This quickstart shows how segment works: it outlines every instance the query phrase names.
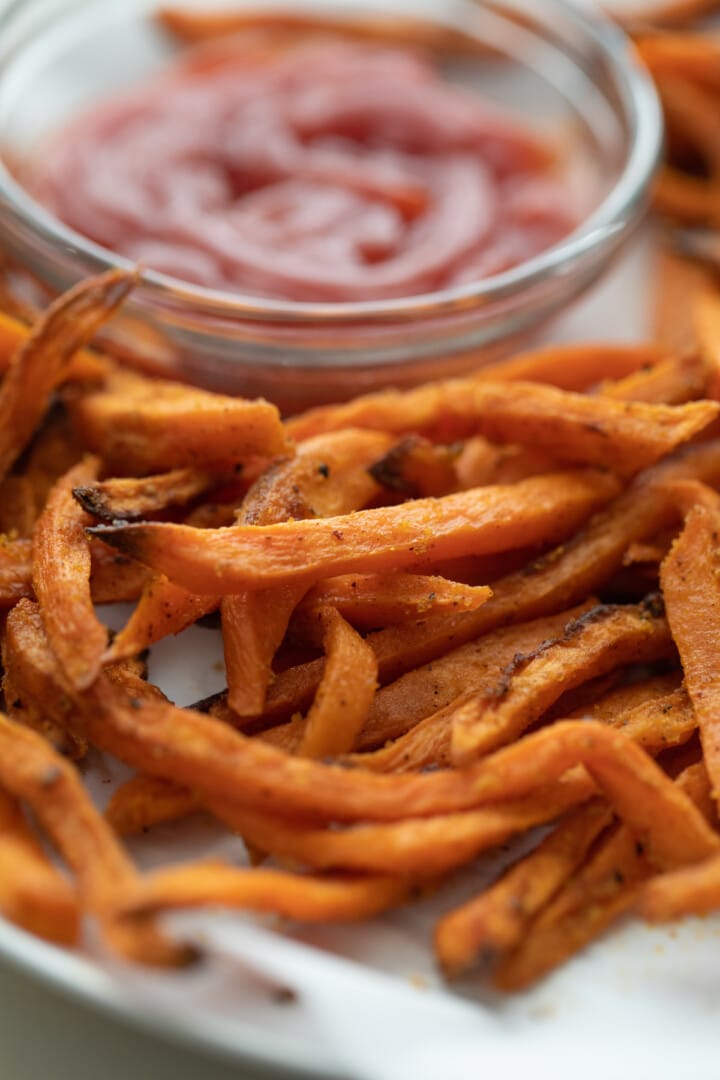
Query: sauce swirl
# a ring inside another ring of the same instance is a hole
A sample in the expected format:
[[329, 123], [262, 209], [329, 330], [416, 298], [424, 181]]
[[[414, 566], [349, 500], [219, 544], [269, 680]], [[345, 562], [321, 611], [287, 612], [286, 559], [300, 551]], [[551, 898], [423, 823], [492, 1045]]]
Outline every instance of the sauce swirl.
[[168, 72], [86, 112], [56, 135], [36, 165], [30, 188], [66, 224], [96, 242], [156, 270], [201, 286], [264, 297], [316, 302], [356, 302], [416, 295], [478, 280], [518, 264], [558, 242], [578, 221], [558, 157], [524, 125], [448, 81], [422, 52], [329, 38], [280, 47], [239, 37], [230, 47], [193, 49]]

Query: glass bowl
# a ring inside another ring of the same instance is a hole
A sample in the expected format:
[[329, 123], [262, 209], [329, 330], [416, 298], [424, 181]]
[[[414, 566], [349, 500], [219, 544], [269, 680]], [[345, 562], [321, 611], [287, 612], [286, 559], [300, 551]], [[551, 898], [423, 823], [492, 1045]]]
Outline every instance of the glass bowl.
[[[561, 0], [443, 0], [314, 0], [301, 4], [300, 11], [350, 21], [377, 13], [460, 33], [465, 43], [481, 45], [441, 57], [447, 74], [521, 117], [527, 124], [561, 142], [574, 178], [587, 194], [588, 212], [581, 225], [560, 243], [515, 268], [476, 283], [407, 298], [357, 303], [314, 303], [271, 300], [208, 290], [148, 270], [109, 330], [106, 346], [148, 369], [232, 393], [264, 395], [290, 411], [387, 385], [404, 386], [440, 375], [457, 374], [508, 351], [587, 288], [602, 273], [643, 214], [661, 143], [661, 117], [654, 90], [623, 35], [612, 25]], [[7, 291], [38, 304], [87, 275], [128, 261], [81, 237], [36, 202], [15, 179], [18, 165], [41, 149], [45, 136], [84, 106], [151, 74], [169, 61], [177, 47], [153, 20], [155, 0], [15, 0], [0, 18], [0, 233]], [[180, 0], [174, 6], [217, 9], [218, 1]], [[262, 7], [294, 11], [291, 0]]]

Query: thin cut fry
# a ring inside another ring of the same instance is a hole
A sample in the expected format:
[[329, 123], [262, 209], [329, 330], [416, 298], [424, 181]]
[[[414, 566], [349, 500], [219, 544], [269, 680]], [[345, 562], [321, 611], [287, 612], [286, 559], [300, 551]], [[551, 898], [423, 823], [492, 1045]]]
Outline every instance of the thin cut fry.
[[297, 751], [301, 756], [319, 758], [346, 753], [353, 749], [359, 732], [368, 714], [377, 684], [377, 662], [374, 654], [359, 635], [334, 609], [330, 608], [321, 614], [326, 662], [324, 673], [318, 692], [300, 733]]
[[119, 631], [104, 654], [104, 663], [115, 662], [135, 655], [160, 640], [172, 634], [177, 634], [218, 607], [218, 597], [197, 595], [170, 581], [163, 575], [153, 575], [145, 585], [137, 605], [125, 626]]
[[167, 781], [141, 774], [139, 774], [120, 786], [113, 794], [105, 811], [105, 819], [120, 836], [134, 835], [143, 832], [152, 826], [183, 817], [199, 808], [198, 800], [191, 792]]
[[453, 719], [451, 759], [457, 764], [464, 764], [514, 740], [557, 701], [561, 694], [624, 663], [647, 662], [672, 653], [672, 644], [659, 597], [645, 604], [620, 606], [600, 605], [569, 623], [556, 641], [547, 641], [529, 655], [518, 654], [497, 684], [483, 697], [475, 697], [461, 705]]
[[533, 853], [517, 863], [490, 888], [442, 918], [436, 926], [434, 941], [436, 957], [447, 977], [456, 977], [479, 962], [488, 967], [494, 966], [498, 957], [518, 944], [533, 917], [582, 862], [594, 841], [613, 820], [612, 810], [602, 799], [595, 799], [564, 819]]
[[89, 518], [73, 499], [72, 488], [92, 482], [97, 472], [97, 462], [89, 458], [76, 466], [57, 483], [50, 496], [36, 528], [33, 543], [33, 584], [50, 644], [68, 680], [79, 689], [89, 686], [99, 672], [107, 642], [107, 631], [96, 617], [91, 597], [90, 581], [91, 561], [89, 545], [84, 531]]
[[533, 383], [514, 382], [510, 393], [506, 384], [465, 379], [438, 383], [405, 392], [388, 391], [358, 399], [345, 405], [321, 407], [285, 424], [287, 429], [297, 439], [349, 425], [395, 432], [423, 434], [445, 444], [470, 435], [481, 434], [495, 441], [528, 444], [554, 454], [561, 462], [603, 465], [624, 474], [633, 473], [651, 464], [707, 426], [719, 413], [706, 401], [676, 406], [656, 405], [639, 402], [617, 402], [605, 396], [591, 397]]
[[79, 932], [79, 909], [76, 895], [70, 883], [49, 860], [29, 826], [18, 804], [0, 789], [0, 911], [5, 918], [34, 934], [62, 945], [75, 945]]
[[212, 488], [218, 486], [222, 478], [199, 470], [184, 468], [142, 478], [114, 478], [74, 489], [73, 494], [87, 513], [103, 521], [138, 519], [172, 506], [183, 505]]
[[100, 454], [109, 466], [121, 473], [140, 475], [188, 466], [202, 469], [211, 466], [228, 469], [256, 456], [269, 458], [289, 452], [291, 448], [284, 434], [277, 409], [264, 400], [248, 401], [144, 377], [126, 370], [111, 373], [103, 388], [72, 397], [69, 402], [71, 416], [86, 446]]
[[276, 914], [306, 922], [345, 922], [368, 918], [385, 910], [401, 905], [413, 897], [413, 883], [394, 876], [372, 878], [299, 875], [276, 870], [236, 868], [218, 860], [168, 868], [146, 876], [135, 897], [124, 909], [126, 914], [144, 914], [161, 910], [208, 906], [239, 908]]
[[62, 296], [50, 307], [27, 339], [17, 348], [0, 389], [0, 477], [4, 477], [28, 442], [46, 411], [51, 393], [62, 378], [72, 356], [87, 343], [121, 303], [135, 283], [135, 275], [115, 269], [104, 275], [89, 279]]
[[363, 513], [302, 522], [289, 522], [268, 526], [236, 526], [221, 530], [199, 530], [169, 523], [157, 523], [98, 526], [88, 532], [200, 594], [223, 593], [297, 582], [309, 585], [323, 577], [348, 572], [400, 569], [469, 553], [488, 553], [532, 542], [549, 541], [569, 533], [594, 510], [617, 493], [617, 484], [609, 474], [587, 471], [570, 471], [531, 479], [509, 487], [480, 488], [439, 499], [416, 500], [401, 506], [367, 510]]
[[[427, 618], [403, 628], [390, 627], [367, 638], [378, 657], [380, 677], [383, 683], [418, 665], [432, 660], [454, 647], [505, 624], [519, 622], [568, 608], [603, 586], [621, 565], [629, 543], [655, 533], [677, 517], [674, 500], [655, 486], [675, 478], [696, 477], [713, 483], [720, 479], [720, 443], [715, 442], [691, 447], [677, 458], [669, 460], [639, 476], [625, 493], [594, 517], [583, 531], [566, 543], [521, 570], [493, 583], [493, 596], [478, 612]], [[280, 674], [269, 690], [266, 714], [269, 718], [284, 717], [307, 706], [322, 671], [322, 661], [314, 661]]]

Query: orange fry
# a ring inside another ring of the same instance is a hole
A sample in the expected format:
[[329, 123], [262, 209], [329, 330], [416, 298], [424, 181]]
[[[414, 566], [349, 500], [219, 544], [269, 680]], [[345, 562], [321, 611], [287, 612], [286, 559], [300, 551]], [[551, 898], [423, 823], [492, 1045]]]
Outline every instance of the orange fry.
[[[672, 522], [677, 516], [674, 499], [655, 487], [672, 479], [693, 477], [712, 482], [720, 481], [720, 442], [695, 446], [639, 476], [625, 493], [594, 517], [583, 531], [554, 551], [502, 579], [492, 582], [493, 597], [476, 612], [445, 616], [431, 616], [401, 628], [390, 627], [367, 637], [378, 658], [381, 681], [385, 682], [418, 665], [433, 660], [444, 652], [505, 624], [519, 622], [561, 610], [575, 604], [605, 584], [621, 564], [629, 543], [651, 535]], [[268, 692], [267, 717], [285, 717], [307, 705], [322, 671], [322, 661], [314, 661], [279, 675]]]
[[225, 593], [277, 584], [302, 583], [309, 585], [323, 577], [349, 572], [399, 569], [470, 553], [494, 552], [532, 542], [549, 541], [569, 534], [595, 509], [617, 493], [617, 484], [608, 474], [589, 471], [570, 471], [530, 479], [513, 486], [480, 488], [439, 499], [422, 499], [395, 507], [384, 507], [331, 518], [264, 526], [239, 526], [218, 530], [199, 530], [186, 526], [162, 523], [97, 526], [88, 532], [200, 594]]
[[120, 630], [104, 654], [104, 663], [114, 662], [136, 655], [158, 641], [172, 634], [177, 634], [218, 607], [218, 597], [197, 595], [170, 581], [163, 575], [153, 575], [145, 585], [137, 605], [125, 626]]
[[720, 631], [720, 586], [717, 553], [718, 515], [703, 505], [698, 505], [689, 511], [684, 529], [661, 568], [661, 581], [670, 627], [681, 658], [687, 689], [697, 716], [706, 766], [717, 798], [720, 788], [720, 679], [718, 675], [715, 640]]
[[465, 585], [442, 577], [397, 572], [391, 575], [375, 574], [355, 574], [330, 578], [312, 587], [305, 595], [297, 610], [293, 623], [294, 631], [306, 640], [315, 640], [310, 632], [310, 625], [321, 607], [332, 607], [336, 609], [356, 628], [366, 630], [387, 625], [407, 622], [426, 614], [477, 610], [492, 595], [489, 587]]
[[116, 270], [81, 283], [50, 306], [30, 335], [24, 340], [14, 355], [0, 389], [0, 477], [4, 477], [28, 442], [46, 411], [51, 394], [62, 378], [70, 360], [79, 349], [83, 348], [123, 300], [135, 283], [135, 275]]
[[171, 506], [183, 505], [213, 487], [217, 487], [220, 478], [191, 468], [184, 468], [142, 478], [115, 478], [76, 488], [72, 493], [87, 513], [103, 521], [138, 519]]
[[79, 908], [74, 889], [50, 861], [29, 826], [18, 804], [0, 789], [0, 911], [5, 918], [34, 934], [63, 945], [74, 945], [79, 935]]
[[73, 499], [72, 488], [92, 482], [97, 473], [97, 462], [89, 458], [72, 469], [57, 483], [37, 524], [33, 542], [33, 584], [50, 644], [68, 680], [79, 689], [89, 686], [99, 672], [107, 641], [107, 632], [94, 613], [90, 585], [91, 558], [85, 528], [89, 518]]
[[290, 444], [284, 434], [276, 407], [263, 400], [250, 401], [186, 387], [175, 383], [152, 380], [126, 370], [110, 374], [102, 388], [72, 397], [69, 402], [70, 414], [85, 444], [101, 455], [108, 465], [119, 473], [140, 475], [188, 466], [202, 469], [213, 465], [227, 470], [257, 456], [269, 458], [291, 451]]
[[321, 758], [351, 751], [369, 711], [377, 684], [377, 661], [371, 649], [338, 612], [331, 608], [320, 613], [326, 659], [325, 670], [314, 701], [299, 735], [297, 753], [303, 757]]
[[485, 696], [472, 698], [458, 708], [453, 722], [451, 754], [454, 764], [464, 764], [514, 740], [556, 702], [562, 694], [617, 667], [619, 663], [647, 662], [672, 653], [672, 644], [659, 597], [641, 605], [599, 605], [567, 624], [558, 640], [545, 642], [529, 654], [518, 654], [497, 684]]
[[286, 423], [286, 428], [296, 439], [349, 425], [394, 432], [423, 434], [445, 444], [478, 433], [495, 441], [528, 444], [553, 454], [562, 462], [601, 465], [625, 474], [641, 470], [699, 432], [719, 414], [708, 401], [675, 406], [615, 401], [605, 396], [590, 397], [535, 383], [513, 382], [511, 391], [506, 384], [467, 379], [437, 383], [406, 392], [390, 391], [357, 399], [344, 405], [320, 407]]
[[613, 820], [613, 812], [604, 800], [595, 799], [568, 816], [541, 843], [536, 850], [510, 868], [493, 886], [443, 917], [436, 925], [434, 942], [436, 957], [447, 977], [459, 976], [479, 961], [485, 966], [492, 967], [500, 955], [518, 945], [533, 918], [581, 863], [595, 840]]
[[191, 792], [167, 781], [142, 774], [138, 774], [120, 786], [113, 794], [105, 811], [105, 819], [120, 836], [140, 834], [152, 826], [183, 817], [199, 808], [198, 800]]
[[381, 877], [315, 876], [294, 874], [277, 870], [238, 868], [219, 861], [208, 861], [169, 868], [146, 875], [134, 898], [123, 910], [129, 915], [191, 907], [229, 907], [276, 914], [306, 922], [346, 922], [368, 918], [413, 899], [413, 884], [395, 876]]

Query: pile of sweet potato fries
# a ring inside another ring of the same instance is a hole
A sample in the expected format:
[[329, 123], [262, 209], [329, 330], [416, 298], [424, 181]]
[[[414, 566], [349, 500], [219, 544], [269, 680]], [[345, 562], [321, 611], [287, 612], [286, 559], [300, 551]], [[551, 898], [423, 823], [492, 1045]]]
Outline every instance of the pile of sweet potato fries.
[[[567, 346], [538, 351], [459, 379], [317, 409], [284, 421], [273, 406], [146, 378], [86, 347], [133, 286], [133, 275], [118, 271], [84, 282], [55, 303], [31, 331], [9, 317], [0, 319], [0, 462], [2, 469], [0, 572], [4, 714], [0, 716], [0, 909], [7, 918], [48, 939], [72, 945], [93, 919], [108, 947], [139, 962], [182, 965], [193, 952], [164, 934], [157, 918], [168, 909], [220, 905], [314, 921], [363, 919], [432, 891], [440, 903], [444, 881], [481, 854], [543, 824], [543, 840], [489, 888], [439, 919], [434, 944], [439, 965], [451, 977], [481, 963], [499, 988], [516, 989], [538, 979], [631, 908], [655, 920], [720, 906], [720, 837], [714, 793], [720, 788], [720, 487], [718, 294], [706, 295], [694, 351], [669, 356], [656, 346]], [[145, 650], [214, 612], [220, 612], [228, 690], [194, 708], [178, 708], [146, 679]], [[123, 847], [122, 836], [204, 811], [243, 837], [252, 866], [206, 861], [139, 873]], [[132, 766], [138, 774], [114, 792], [104, 814], [93, 805], [82, 779], [82, 761], [91, 746]], [[136, 601], [127, 625], [110, 640], [95, 604]]]

